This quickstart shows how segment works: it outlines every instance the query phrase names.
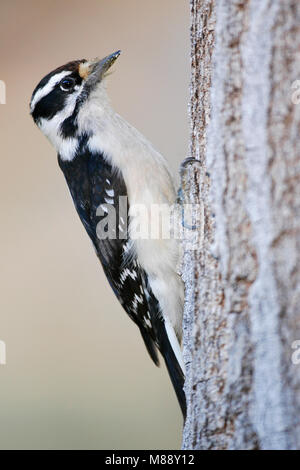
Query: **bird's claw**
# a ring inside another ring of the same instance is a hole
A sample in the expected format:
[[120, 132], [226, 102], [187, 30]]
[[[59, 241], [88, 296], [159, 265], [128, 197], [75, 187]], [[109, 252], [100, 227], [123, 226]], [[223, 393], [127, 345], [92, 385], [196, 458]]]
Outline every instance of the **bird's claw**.
[[196, 164], [194, 163], [201, 165], [200, 160], [197, 159], [192, 157], [187, 157], [189, 158], [184, 159], [181, 164], [180, 167], [180, 171], [181, 175], [186, 170], [189, 165]]

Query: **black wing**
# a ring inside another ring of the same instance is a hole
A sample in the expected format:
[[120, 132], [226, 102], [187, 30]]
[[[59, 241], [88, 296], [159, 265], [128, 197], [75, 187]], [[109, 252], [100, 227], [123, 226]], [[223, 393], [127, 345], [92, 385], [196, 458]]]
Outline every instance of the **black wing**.
[[157, 332], [162, 322], [159, 312], [158, 303], [152, 292], [148, 283], [147, 275], [139, 265], [135, 256], [131, 253], [127, 230], [128, 226], [128, 207], [126, 186], [123, 179], [101, 155], [83, 151], [73, 160], [69, 162], [62, 161], [59, 157], [59, 164], [64, 173], [77, 211], [84, 226], [94, 245], [97, 254], [102, 264], [104, 271], [113, 290], [126, 312], [139, 328], [150, 356], [157, 365], [159, 363], [156, 348], [160, 348], [157, 336]]
[[[159, 362], [157, 352], [157, 347], [163, 355], [184, 416], [186, 412], [185, 396], [183, 391], [184, 377], [168, 338], [164, 321], [160, 313], [159, 304], [153, 293], [149, 284], [147, 275], [139, 264], [135, 255], [131, 250], [130, 242], [127, 231], [128, 225], [128, 201], [126, 188], [122, 175], [115, 171], [102, 155], [97, 153], [89, 153], [82, 144], [80, 151], [73, 161], [67, 162], [58, 158], [60, 167], [63, 171], [69, 187], [76, 209], [85, 228], [94, 245], [97, 255], [101, 262], [107, 278], [113, 290], [126, 312], [139, 328], [147, 349], [153, 361], [158, 366]], [[105, 229], [109, 232], [106, 238]]]

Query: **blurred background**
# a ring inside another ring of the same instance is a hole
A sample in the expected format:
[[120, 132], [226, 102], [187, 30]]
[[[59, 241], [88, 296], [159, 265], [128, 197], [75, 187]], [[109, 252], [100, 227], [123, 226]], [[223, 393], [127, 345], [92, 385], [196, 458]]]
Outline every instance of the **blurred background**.
[[70, 60], [106, 55], [118, 49], [123, 51], [109, 80], [108, 89], [114, 108], [143, 133], [168, 160], [173, 173], [177, 174], [180, 161], [187, 156], [188, 140], [188, 122], [187, 115], [189, 72], [189, 1], [177, 0], [59, 0], [5, 0], [0, 2], [0, 79], [6, 83], [6, 104], [0, 104], [1, 154], [1, 220], [0, 339], [6, 342], [8, 364], [0, 366], [0, 449], [179, 449], [181, 441], [182, 417], [164, 365], [157, 369], [148, 356], [137, 329], [121, 308], [108, 285], [90, 242], [74, 209], [63, 175], [58, 167], [55, 151], [34, 124], [28, 113], [28, 104], [34, 87], [45, 74]]

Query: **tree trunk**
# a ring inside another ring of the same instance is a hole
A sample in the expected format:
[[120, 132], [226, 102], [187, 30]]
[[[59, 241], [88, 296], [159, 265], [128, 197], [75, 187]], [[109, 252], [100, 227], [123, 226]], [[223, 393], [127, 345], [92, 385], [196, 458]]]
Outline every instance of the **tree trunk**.
[[188, 163], [181, 179], [185, 202], [196, 204], [197, 228], [191, 229], [197, 241], [195, 250], [184, 240], [183, 278], [186, 284], [186, 302], [184, 320], [184, 354], [187, 367], [186, 391], [188, 411], [183, 440], [183, 449], [300, 449], [300, 368], [293, 348], [299, 347], [300, 333], [300, 109], [298, 92], [300, 75], [300, 0], [191, 0], [191, 59], [192, 67], [190, 108], [191, 124], [191, 156], [200, 161]]

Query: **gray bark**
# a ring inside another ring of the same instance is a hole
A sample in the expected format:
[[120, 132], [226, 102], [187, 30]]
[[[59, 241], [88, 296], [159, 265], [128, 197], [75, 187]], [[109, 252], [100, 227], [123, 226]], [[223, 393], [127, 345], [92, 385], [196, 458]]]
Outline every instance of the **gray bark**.
[[191, 94], [190, 101], [191, 141], [190, 156], [199, 160], [199, 164], [190, 163], [183, 174], [182, 183], [185, 202], [196, 203], [197, 228], [194, 235], [197, 239], [196, 249], [192, 250], [184, 241], [183, 276], [186, 286], [186, 301], [184, 317], [184, 355], [187, 369], [185, 386], [188, 410], [183, 439], [183, 449], [300, 449], [300, 367], [292, 359], [294, 341], [300, 340], [300, 163], [300, 108], [294, 87], [300, 78], [300, 2], [296, 0], [191, 0]]

